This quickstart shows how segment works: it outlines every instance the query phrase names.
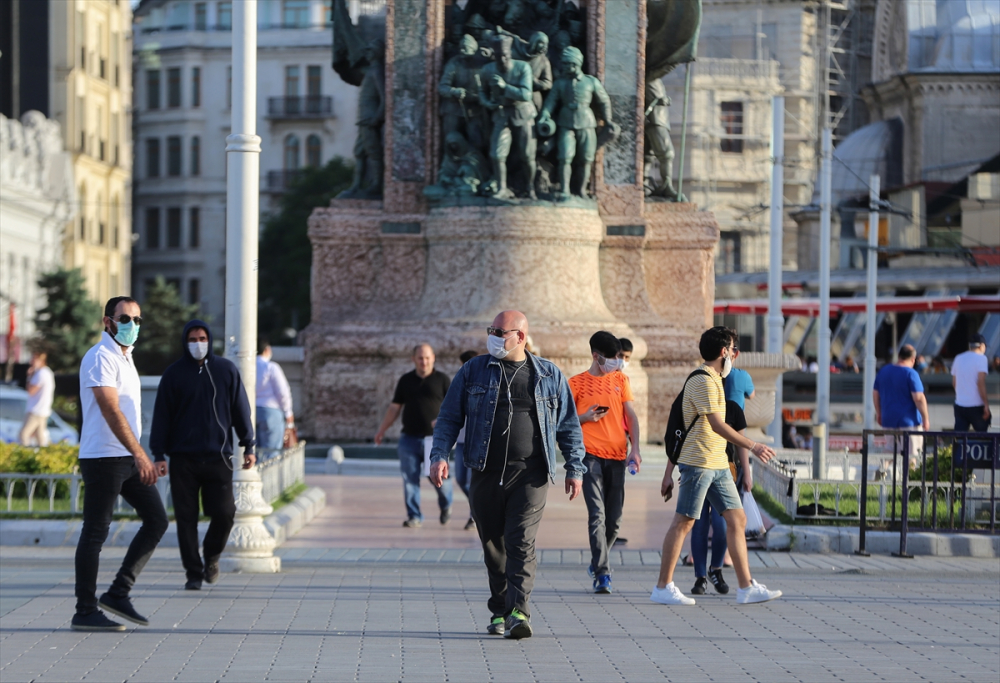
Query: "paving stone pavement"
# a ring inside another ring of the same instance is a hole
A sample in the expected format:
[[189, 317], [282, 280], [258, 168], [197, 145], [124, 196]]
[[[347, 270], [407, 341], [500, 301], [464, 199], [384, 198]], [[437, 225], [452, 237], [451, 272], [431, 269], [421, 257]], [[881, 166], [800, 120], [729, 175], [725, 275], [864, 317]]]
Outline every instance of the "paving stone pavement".
[[[786, 593], [782, 599], [763, 605], [737, 607], [733, 596], [703, 596], [694, 607], [664, 607], [648, 602], [659, 557], [653, 552], [619, 553], [612, 596], [592, 595], [580, 551], [543, 551], [533, 598], [533, 639], [515, 642], [485, 635], [487, 585], [479, 554], [460, 550], [285, 549], [281, 575], [230, 574], [201, 592], [185, 592], [176, 550], [157, 551], [132, 593], [139, 611], [149, 615], [153, 626], [106, 634], [83, 634], [68, 629], [73, 609], [73, 549], [0, 548], [0, 681], [70, 681], [296, 681], [626, 681], [998, 681], [1000, 666], [1000, 564], [996, 559], [858, 557], [754, 552], [755, 578]], [[124, 549], [105, 549], [99, 586], [107, 584]], [[690, 568], [678, 568], [678, 583], [686, 591], [693, 582]]]

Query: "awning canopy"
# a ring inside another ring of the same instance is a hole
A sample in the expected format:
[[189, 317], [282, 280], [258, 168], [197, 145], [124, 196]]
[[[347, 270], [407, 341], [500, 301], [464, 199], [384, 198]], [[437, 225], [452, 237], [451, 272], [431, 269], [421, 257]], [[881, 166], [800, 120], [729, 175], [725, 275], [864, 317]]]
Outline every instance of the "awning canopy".
[[[876, 301], [876, 312], [904, 312], [908, 313], [951, 310], [966, 312], [983, 312], [1000, 313], [1000, 296], [964, 296], [955, 295], [934, 297], [879, 297]], [[762, 299], [753, 300], [715, 301], [714, 314], [747, 315], [767, 315], [769, 306], [768, 300]], [[803, 298], [799, 299], [785, 299], [781, 301], [782, 315], [787, 316], [815, 317], [819, 316], [820, 300], [815, 298]], [[830, 315], [866, 312], [865, 298], [830, 298]]]

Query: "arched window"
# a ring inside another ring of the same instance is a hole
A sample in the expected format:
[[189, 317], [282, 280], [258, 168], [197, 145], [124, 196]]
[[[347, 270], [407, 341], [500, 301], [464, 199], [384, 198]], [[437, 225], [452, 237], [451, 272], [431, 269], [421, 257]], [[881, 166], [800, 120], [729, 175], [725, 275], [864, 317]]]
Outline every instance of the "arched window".
[[86, 240], [87, 236], [87, 201], [86, 184], [82, 182], [79, 189], [78, 200], [79, 236], [79, 240]]
[[307, 153], [306, 166], [317, 167], [321, 166], [322, 150], [322, 143], [320, 139], [317, 135], [313, 134], [313, 135], [308, 136], [306, 146], [306, 155]]
[[294, 134], [290, 134], [285, 138], [284, 145], [284, 166], [285, 170], [295, 170], [299, 168], [300, 164], [300, 146], [299, 139]]

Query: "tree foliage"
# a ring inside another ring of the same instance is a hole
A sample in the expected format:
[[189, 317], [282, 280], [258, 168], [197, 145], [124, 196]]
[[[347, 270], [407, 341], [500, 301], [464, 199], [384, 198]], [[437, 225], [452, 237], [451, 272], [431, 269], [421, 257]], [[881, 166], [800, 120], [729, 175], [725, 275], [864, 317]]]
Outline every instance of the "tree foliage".
[[36, 283], [45, 294], [46, 306], [36, 312], [35, 323], [38, 336], [37, 346], [48, 353], [48, 365], [56, 372], [68, 372], [77, 371], [82, 357], [95, 342], [101, 328], [102, 305], [90, 299], [86, 290], [84, 277], [80, 269], [67, 270], [61, 269], [43, 274]]
[[310, 293], [312, 254], [311, 245], [307, 235], [308, 219], [314, 208], [329, 205], [330, 200], [351, 184], [353, 168], [338, 156], [321, 168], [306, 168], [301, 171], [282, 198], [279, 210], [266, 220], [260, 241], [259, 272], [259, 300], [258, 323], [259, 332], [277, 344], [289, 339], [282, 334], [288, 328], [302, 330], [310, 321]]
[[134, 357], [136, 366], [141, 374], [150, 375], [161, 375], [166, 368], [180, 357], [182, 348], [181, 336], [185, 324], [198, 316], [199, 307], [195, 305], [187, 305], [183, 303], [175, 287], [167, 283], [163, 277], [159, 275], [145, 293], [145, 299], [141, 302], [143, 322], [135, 349]]

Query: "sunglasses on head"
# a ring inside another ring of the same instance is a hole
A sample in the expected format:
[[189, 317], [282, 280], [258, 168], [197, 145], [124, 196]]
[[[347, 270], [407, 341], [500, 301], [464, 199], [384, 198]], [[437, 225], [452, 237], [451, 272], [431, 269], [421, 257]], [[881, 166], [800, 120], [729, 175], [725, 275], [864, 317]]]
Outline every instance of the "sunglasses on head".
[[507, 333], [519, 331], [515, 329], [504, 329], [491, 326], [487, 328], [487, 335], [503, 338]]
[[110, 316], [110, 319], [118, 323], [123, 324], [127, 324], [134, 321], [137, 326], [141, 326], [143, 320], [141, 316], [130, 316], [126, 314], [122, 314], [118, 316]]

